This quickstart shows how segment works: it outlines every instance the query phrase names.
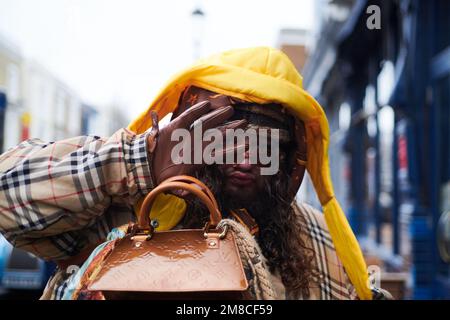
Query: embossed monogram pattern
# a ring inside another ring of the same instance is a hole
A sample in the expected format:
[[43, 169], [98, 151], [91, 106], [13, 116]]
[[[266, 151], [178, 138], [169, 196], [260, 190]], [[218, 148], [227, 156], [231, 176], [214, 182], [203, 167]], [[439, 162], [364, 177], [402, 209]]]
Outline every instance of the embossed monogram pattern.
[[[148, 241], [136, 238], [132, 240], [129, 236], [121, 240], [112, 253], [107, 257], [99, 274], [90, 286], [89, 290], [118, 291], [172, 292], [201, 291], [243, 291], [247, 289], [248, 285], [236, 246], [233, 234], [229, 231], [226, 237], [218, 241], [218, 249], [208, 249], [208, 239], [205, 239], [201, 230], [180, 230], [176, 231], [156, 232], [152, 239]], [[140, 246], [136, 246], [136, 242], [140, 242]]]

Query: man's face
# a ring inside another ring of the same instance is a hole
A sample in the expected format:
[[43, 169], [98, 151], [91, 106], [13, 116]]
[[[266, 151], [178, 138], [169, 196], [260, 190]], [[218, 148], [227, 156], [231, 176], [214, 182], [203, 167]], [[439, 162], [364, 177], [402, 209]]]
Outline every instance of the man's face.
[[[244, 156], [244, 160], [242, 162], [235, 164], [223, 164], [218, 166], [219, 169], [223, 178], [223, 190], [229, 198], [231, 198], [243, 204], [248, 204], [253, 202], [258, 199], [258, 196], [262, 196], [265, 190], [265, 186], [270, 183], [274, 176], [275, 175], [261, 175], [261, 165], [252, 163], [249, 160], [249, 152], [247, 151]], [[285, 161], [286, 155], [281, 149], [277, 161], [282, 165], [281, 161]]]
[[[271, 184], [279, 170], [286, 166], [286, 159], [289, 146], [282, 142], [280, 135], [280, 129], [276, 122], [265, 116], [248, 114], [243, 115], [239, 111], [234, 114], [233, 120], [237, 120], [244, 119], [248, 121], [248, 125], [247, 130], [251, 127], [257, 138], [253, 139], [245, 139], [245, 146], [246, 150], [242, 158], [233, 164], [228, 163], [217, 166], [223, 178], [222, 185], [222, 189], [227, 197], [243, 205], [248, 205], [258, 200], [258, 197], [264, 196], [267, 191], [267, 186]], [[233, 147], [239, 149], [237, 140]], [[241, 139], [239, 143], [241, 147], [243, 142]], [[264, 160], [260, 157], [264, 156]]]
[[247, 158], [242, 163], [234, 165], [225, 164], [219, 166], [219, 171], [220, 169], [224, 178], [223, 187], [224, 192], [230, 197], [244, 203], [251, 202], [255, 200], [258, 194], [262, 192], [266, 181], [271, 176], [262, 176], [260, 173], [260, 167], [255, 164], [250, 164]]
[[[283, 111], [281, 106], [275, 105], [267, 105], [261, 106], [193, 86], [187, 89], [182, 95], [178, 110], [173, 114], [174, 118], [197, 102], [209, 100], [213, 109], [229, 105], [235, 106], [233, 116], [228, 121], [246, 120], [250, 128], [257, 130], [258, 142], [246, 153], [243, 160], [236, 161], [234, 165], [227, 161], [223, 164], [213, 166], [220, 170], [221, 190], [226, 197], [243, 205], [252, 204], [267, 192], [267, 186], [271, 186], [271, 182], [282, 167], [286, 170], [286, 156], [292, 148], [292, 132], [290, 132], [292, 124], [287, 114]], [[254, 152], [258, 154], [256, 162], [254, 158], [247, 153]], [[267, 141], [266, 147], [260, 148], [261, 141]], [[273, 129], [280, 132], [279, 136], [271, 134]], [[230, 147], [224, 139], [224, 145], [228, 151]], [[260, 159], [260, 149], [265, 158]], [[285, 149], [281, 148], [278, 142], [282, 142]], [[246, 140], [247, 145], [253, 143]], [[260, 141], [260, 134], [264, 137]], [[280, 152], [271, 152], [277, 149]], [[270, 163], [266, 164], [269, 158]], [[264, 166], [258, 163], [263, 162]], [[284, 135], [280, 135], [283, 130]]]

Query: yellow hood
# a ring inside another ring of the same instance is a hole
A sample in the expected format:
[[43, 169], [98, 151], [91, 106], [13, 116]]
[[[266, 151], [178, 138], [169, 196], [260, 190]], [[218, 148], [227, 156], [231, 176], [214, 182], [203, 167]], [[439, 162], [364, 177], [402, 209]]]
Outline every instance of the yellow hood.
[[160, 119], [175, 110], [181, 94], [186, 87], [192, 85], [259, 104], [276, 103], [282, 104], [305, 123], [307, 136], [307, 169], [323, 208], [326, 221], [338, 255], [343, 264], [350, 279], [361, 299], [371, 299], [372, 295], [368, 283], [367, 268], [359, 245], [339, 204], [335, 198], [330, 173], [328, 159], [329, 130], [326, 116], [322, 108], [317, 101], [302, 88], [302, 78], [288, 57], [280, 51], [269, 47], [258, 47], [227, 51], [199, 61], [189, 68], [177, 74], [170, 80], [152, 103], [149, 108], [130, 124], [128, 128], [137, 133], [144, 133], [151, 125], [150, 110], [158, 113]]

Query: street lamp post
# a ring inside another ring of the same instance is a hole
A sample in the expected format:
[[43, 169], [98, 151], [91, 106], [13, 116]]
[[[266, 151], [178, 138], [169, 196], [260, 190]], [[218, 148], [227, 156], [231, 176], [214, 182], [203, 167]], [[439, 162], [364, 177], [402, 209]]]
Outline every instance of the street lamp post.
[[203, 35], [204, 27], [204, 22], [205, 14], [200, 7], [196, 7], [191, 14], [193, 25], [192, 31], [193, 33], [193, 56], [196, 61], [201, 55], [201, 43]]

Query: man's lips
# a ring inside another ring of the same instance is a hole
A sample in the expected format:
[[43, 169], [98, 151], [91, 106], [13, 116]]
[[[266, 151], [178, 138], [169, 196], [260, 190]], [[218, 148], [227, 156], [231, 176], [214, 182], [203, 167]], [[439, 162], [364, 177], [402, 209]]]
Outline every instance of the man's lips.
[[255, 178], [253, 174], [239, 171], [234, 171], [228, 175], [229, 181], [234, 184], [242, 186], [244, 186], [252, 184], [255, 180]]

